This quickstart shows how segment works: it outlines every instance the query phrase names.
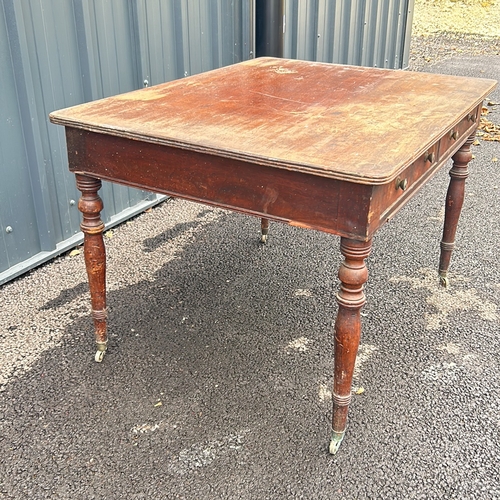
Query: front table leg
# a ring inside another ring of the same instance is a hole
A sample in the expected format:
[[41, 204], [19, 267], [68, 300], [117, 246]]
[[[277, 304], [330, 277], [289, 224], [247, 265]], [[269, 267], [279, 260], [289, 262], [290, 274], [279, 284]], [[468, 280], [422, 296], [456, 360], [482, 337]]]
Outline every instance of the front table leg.
[[100, 213], [103, 208], [103, 203], [98, 194], [101, 184], [101, 180], [86, 176], [76, 174], [76, 180], [77, 188], [83, 193], [77, 205], [83, 216], [83, 220], [80, 227], [84, 234], [84, 255], [89, 284], [97, 349], [95, 360], [101, 362], [107, 348], [107, 329], [106, 320], [107, 316], [106, 305], [106, 293], [105, 282], [106, 264], [105, 249], [103, 239], [104, 224], [100, 217]]
[[471, 145], [475, 136], [475, 131], [466, 141], [453, 157], [453, 166], [449, 173], [451, 177], [446, 197], [445, 216], [443, 235], [441, 243], [441, 252], [439, 266], [439, 272], [440, 282], [442, 286], [447, 287], [449, 283], [447, 274], [450, 262], [451, 255], [454, 248], [456, 231], [463, 203], [465, 190], [465, 181], [468, 176], [468, 164], [472, 158]]
[[360, 310], [366, 301], [363, 287], [368, 277], [368, 271], [364, 261], [369, 255], [371, 250], [371, 240], [365, 242], [341, 238], [341, 251], [345, 258], [344, 262], [340, 265], [339, 276], [341, 284], [337, 299], [339, 306], [335, 327], [335, 337], [334, 341], [335, 359], [333, 393], [333, 402], [332, 435], [329, 450], [332, 455], [336, 453], [344, 436], [347, 422], [348, 407], [351, 400], [351, 386], [355, 362], [360, 339], [361, 329]]

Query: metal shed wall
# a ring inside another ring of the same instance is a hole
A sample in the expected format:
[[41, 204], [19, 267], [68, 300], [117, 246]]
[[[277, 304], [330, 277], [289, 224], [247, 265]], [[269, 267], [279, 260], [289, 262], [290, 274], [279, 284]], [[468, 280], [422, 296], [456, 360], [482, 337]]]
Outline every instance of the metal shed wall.
[[286, 23], [284, 41], [284, 56], [288, 58], [385, 68], [402, 69], [408, 66], [410, 36], [415, 0], [285, 0]]
[[[79, 196], [73, 177], [68, 171], [63, 128], [50, 124], [47, 117], [50, 111], [143, 87], [145, 79], [150, 85], [238, 62], [251, 56], [253, 0], [74, 0], [2, 0], [0, 11], [0, 284], [70, 248], [83, 239], [79, 229], [80, 217], [76, 203]], [[104, 183], [101, 193], [105, 206], [103, 218], [108, 226], [121, 221], [158, 202], [161, 198], [152, 193]]]
[[[67, 169], [66, 148], [63, 128], [48, 123], [48, 114], [53, 110], [197, 73], [251, 58], [254, 53], [255, 0], [2, 0], [0, 13], [0, 284], [70, 248], [83, 239], [79, 229], [80, 217], [76, 205], [79, 195], [72, 176]], [[382, 67], [399, 68], [406, 66], [414, 0], [285, 0], [286, 28], [284, 36], [284, 57]], [[103, 218], [109, 227], [158, 202], [161, 198], [151, 193], [104, 183], [101, 193], [105, 206]]]

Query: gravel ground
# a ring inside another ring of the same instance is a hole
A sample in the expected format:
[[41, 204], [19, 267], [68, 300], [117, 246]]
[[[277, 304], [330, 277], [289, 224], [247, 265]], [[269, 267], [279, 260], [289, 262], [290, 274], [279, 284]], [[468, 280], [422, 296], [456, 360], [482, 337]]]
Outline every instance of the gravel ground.
[[496, 0], [415, 0], [412, 32], [412, 36], [430, 35], [440, 33], [456, 33], [477, 35], [491, 39], [500, 37], [500, 2]]
[[441, 34], [413, 36], [411, 42], [409, 58], [409, 69], [415, 71], [432, 72], [432, 67], [438, 63], [452, 58], [456, 58], [478, 56], [500, 56], [500, 37], [496, 39], [485, 38], [478, 35], [463, 34], [457, 33], [439, 33]]
[[[338, 238], [273, 223], [268, 246], [258, 244], [258, 220], [178, 200], [169, 201], [113, 230], [106, 237], [109, 269], [110, 349], [104, 364], [93, 363], [93, 342], [83, 255], [65, 255], [2, 287], [0, 328], [0, 499], [272, 498], [423, 498], [500, 499], [500, 412], [499, 325], [500, 287], [498, 208], [498, 142], [480, 141], [476, 148], [451, 272], [452, 288], [440, 290], [435, 275], [448, 177], [444, 169], [377, 235], [369, 262], [368, 303], [364, 310], [364, 329], [355, 384], [365, 392], [354, 399], [346, 441], [336, 458], [327, 454], [331, 398], [332, 336], [339, 257]], [[489, 39], [466, 35], [440, 34], [413, 38], [412, 69], [500, 79], [500, 61]], [[500, 107], [491, 105], [489, 119], [499, 124]], [[500, 102], [498, 89], [490, 101]]]
[[409, 69], [419, 71], [429, 71], [429, 68], [438, 62], [453, 57], [467, 56], [500, 55], [500, 2], [488, 0], [415, 0], [411, 43], [409, 59]]

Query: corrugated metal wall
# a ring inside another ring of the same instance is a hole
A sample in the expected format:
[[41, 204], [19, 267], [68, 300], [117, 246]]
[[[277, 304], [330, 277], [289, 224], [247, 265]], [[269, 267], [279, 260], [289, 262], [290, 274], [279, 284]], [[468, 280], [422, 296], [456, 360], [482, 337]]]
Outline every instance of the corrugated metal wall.
[[397, 69], [406, 68], [408, 64], [410, 38], [414, 4], [415, 0], [285, 0], [286, 23], [284, 45], [284, 56], [288, 58]]
[[[241, 61], [251, 56], [253, 0], [224, 0], [210, 1], [188, 0], [2, 0], [0, 9], [0, 284], [73, 246], [82, 239], [79, 230], [80, 216], [76, 205], [79, 195], [72, 175], [68, 172], [63, 128], [49, 124], [47, 116], [53, 110], [143, 87], [145, 79], [154, 84]], [[105, 206], [103, 218], [109, 226], [141, 211], [160, 200], [155, 194], [105, 183], [101, 191]]]
[[[220, 67], [253, 57], [254, 17], [254, 0], [1, 0], [0, 14], [0, 284], [43, 262], [80, 242], [80, 216], [76, 205], [79, 195], [67, 166], [64, 130], [48, 122], [47, 115], [53, 110]], [[284, 0], [286, 12], [285, 57], [396, 68], [406, 66], [413, 0]], [[101, 193], [105, 206], [103, 217], [108, 226], [139, 212], [159, 200], [154, 194], [104, 183]]]

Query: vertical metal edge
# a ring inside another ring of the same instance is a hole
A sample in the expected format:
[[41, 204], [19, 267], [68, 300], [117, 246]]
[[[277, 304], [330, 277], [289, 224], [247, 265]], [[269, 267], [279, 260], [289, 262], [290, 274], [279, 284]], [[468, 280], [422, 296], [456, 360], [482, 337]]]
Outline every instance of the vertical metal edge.
[[255, 57], [255, 0], [243, 0], [242, 21], [242, 59], [245, 60], [251, 59]]
[[415, 0], [407, 0], [405, 21], [404, 34], [404, 39], [402, 48], [401, 67], [403, 69], [408, 69], [409, 63], [411, 40], [412, 28], [414, 12], [415, 4]]
[[80, 72], [83, 92], [85, 101], [89, 101], [92, 100], [93, 92], [93, 87], [91, 77], [90, 64], [88, 54], [85, 26], [85, 20], [83, 4], [83, 0], [73, 0], [75, 29], [78, 49]]
[[189, 30], [189, 13], [187, 1], [185, 1], [180, 3], [180, 23], [181, 29], [180, 38], [181, 36], [183, 51], [182, 49], [183, 64], [182, 66], [184, 71], [183, 76], [188, 76], [192, 74], [191, 61], [190, 47]]
[[78, 26], [81, 31], [81, 41], [85, 45], [81, 47], [81, 56], [87, 58], [87, 66], [89, 70], [89, 79], [90, 93], [89, 100], [95, 100], [104, 96], [102, 81], [98, 76], [100, 73], [100, 66], [98, 54], [96, 49], [97, 41], [97, 32], [95, 24], [91, 20], [96, 18], [94, 0], [82, 1], [82, 10], [81, 8], [82, 17], [81, 24]]
[[138, 89], [143, 87], [143, 80], [144, 82], [143, 74], [144, 72], [142, 67], [141, 46], [142, 48], [140, 37], [141, 32], [139, 26], [138, 0], [133, 1], [129, 1], [127, 5], [128, 7], [128, 12], [129, 30], [131, 35], [132, 55], [133, 63], [132, 61], [133, 71], [135, 78], [135, 88]]
[[288, 18], [288, 26], [290, 30], [291, 34], [291, 44], [290, 49], [292, 58], [298, 58], [298, 52], [299, 38], [298, 34], [299, 14], [299, 0], [290, 0], [289, 4], [290, 6], [289, 12], [287, 16]]
[[387, 68], [390, 63], [388, 57], [392, 52], [393, 46], [393, 33], [391, 29], [393, 25], [394, 13], [394, 4], [400, 0], [387, 0], [387, 16], [385, 20], [385, 42], [382, 63], [382, 68]]

